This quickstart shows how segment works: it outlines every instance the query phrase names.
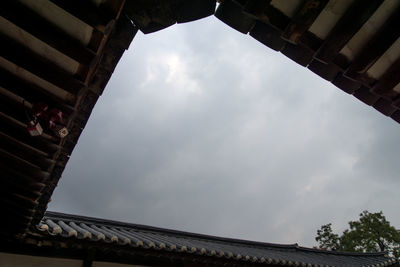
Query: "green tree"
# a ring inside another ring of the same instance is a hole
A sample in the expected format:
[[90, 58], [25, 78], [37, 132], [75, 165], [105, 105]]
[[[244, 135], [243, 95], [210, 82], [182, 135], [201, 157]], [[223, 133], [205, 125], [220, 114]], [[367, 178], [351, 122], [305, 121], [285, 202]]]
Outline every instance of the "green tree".
[[319, 248], [327, 250], [337, 250], [340, 248], [339, 237], [338, 235], [332, 232], [331, 223], [322, 226], [321, 227], [317, 232], [316, 240], [319, 244]]
[[363, 210], [358, 221], [349, 221], [349, 228], [344, 231], [340, 237], [338, 234], [333, 233], [330, 223], [322, 226], [317, 232], [316, 240], [319, 244], [319, 248], [329, 250], [363, 252], [374, 252], [387, 251], [392, 256], [399, 258], [400, 256], [400, 231], [391, 226], [384, 216], [382, 211], [375, 213], [371, 213]]

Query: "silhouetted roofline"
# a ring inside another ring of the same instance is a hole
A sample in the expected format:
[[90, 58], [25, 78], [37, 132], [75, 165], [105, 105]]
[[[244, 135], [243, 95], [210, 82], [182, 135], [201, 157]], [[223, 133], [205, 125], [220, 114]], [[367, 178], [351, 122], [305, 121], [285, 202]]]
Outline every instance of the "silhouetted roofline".
[[46, 242], [56, 247], [60, 244], [74, 244], [78, 246], [98, 247], [100, 249], [106, 247], [108, 251], [117, 251], [124, 250], [127, 254], [132, 253], [136, 255], [142, 251], [151, 251], [157, 255], [165, 253], [164, 258], [184, 257], [207, 262], [213, 259], [230, 264], [232, 262], [265, 264], [266, 265], [303, 266], [343, 266], [389, 266], [397, 262], [393, 259], [388, 257], [386, 253], [361, 253], [330, 251], [301, 247], [296, 244], [278, 244], [215, 236], [188, 232], [144, 225], [63, 213], [48, 211], [37, 227], [38, 231], [31, 232], [33, 243], [41, 243]]

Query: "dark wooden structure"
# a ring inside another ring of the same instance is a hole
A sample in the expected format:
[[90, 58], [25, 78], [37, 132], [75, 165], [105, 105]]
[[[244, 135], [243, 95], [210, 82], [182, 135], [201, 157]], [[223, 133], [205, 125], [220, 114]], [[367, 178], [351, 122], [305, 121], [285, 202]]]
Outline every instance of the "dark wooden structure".
[[[0, 206], [7, 219], [0, 221], [0, 236], [23, 236], [27, 229], [41, 220], [54, 189], [89, 117], [92, 109], [112, 74], [117, 62], [128, 47], [137, 30], [130, 20], [120, 14], [125, 1], [103, 1], [98, 5], [90, 1], [44, 1], [23, 1], [5, 0], [0, 2], [0, 36], [2, 44], [0, 50], [0, 166], [1, 170], [0, 189]], [[50, 131], [45, 130], [41, 136], [30, 136], [26, 128], [28, 122], [27, 113], [31, 112], [32, 105], [39, 102], [45, 103], [51, 108], [62, 110], [64, 117], [62, 124], [68, 128], [69, 134], [64, 138], [57, 137]]]
[[[25, 241], [27, 235], [33, 235], [46, 210], [47, 205], [83, 129], [97, 100], [102, 93], [118, 62], [139, 29], [144, 33], [152, 33], [177, 23], [184, 23], [215, 14], [217, 18], [243, 34], [247, 34], [272, 49], [279, 52], [367, 104], [400, 123], [400, 47], [399, 20], [400, 0], [219, 0], [154, 0], [1, 0], [0, 6], [0, 123], [0, 206], [6, 219], [0, 220], [0, 238], [8, 242]], [[28, 118], [34, 104], [40, 101], [63, 112], [62, 124], [70, 133], [64, 138], [57, 137], [53, 132], [46, 128], [41, 136], [31, 136], [27, 131]], [[47, 235], [40, 235], [45, 240]]]

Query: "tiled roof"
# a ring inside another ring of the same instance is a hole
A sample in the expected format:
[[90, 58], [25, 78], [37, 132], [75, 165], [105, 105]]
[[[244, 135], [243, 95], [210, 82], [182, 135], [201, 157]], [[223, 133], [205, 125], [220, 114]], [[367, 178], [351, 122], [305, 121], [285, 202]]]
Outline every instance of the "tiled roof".
[[46, 237], [60, 238], [64, 240], [73, 240], [78, 243], [84, 240], [99, 244], [107, 244], [115, 249], [122, 247], [128, 248], [133, 251], [140, 249], [159, 251], [164, 251], [181, 254], [194, 255], [206, 258], [217, 258], [229, 261], [238, 261], [244, 263], [254, 263], [291, 266], [389, 266], [397, 262], [382, 253], [353, 253], [333, 252], [300, 247], [296, 244], [290, 245], [282, 245], [218, 237], [158, 228], [153, 227], [119, 222], [73, 215], [51, 212], [47, 212], [37, 228]]

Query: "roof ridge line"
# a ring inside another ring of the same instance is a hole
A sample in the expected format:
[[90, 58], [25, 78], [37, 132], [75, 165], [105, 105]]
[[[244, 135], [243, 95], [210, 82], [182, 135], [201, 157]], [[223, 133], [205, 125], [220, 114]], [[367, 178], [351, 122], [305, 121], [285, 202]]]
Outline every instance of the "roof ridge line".
[[226, 237], [222, 237], [218, 236], [203, 234], [171, 229], [152, 226], [118, 221], [108, 219], [104, 219], [93, 217], [83, 216], [51, 211], [47, 211], [42, 219], [54, 219], [61, 220], [63, 219], [79, 221], [80, 222], [85, 221], [89, 223], [98, 223], [105, 226], [122, 227], [133, 227], [141, 230], [156, 231], [166, 233], [177, 234], [189, 237], [194, 237], [206, 239], [210, 239], [218, 241], [229, 242], [234, 242], [243, 244], [251, 246], [265, 246], [277, 248], [292, 249], [296, 249], [299, 247], [297, 243], [293, 244], [280, 244], [257, 241]]
[[338, 251], [326, 250], [315, 248], [311, 248], [299, 246], [296, 249], [300, 251], [307, 251], [319, 253], [332, 254], [337, 255], [356, 256], [383, 256], [388, 255], [388, 252], [387, 251], [379, 252], [358, 252], [342, 251]]
[[290, 249], [299, 251], [303, 251], [336, 255], [359, 256], [381, 256], [388, 255], [387, 252], [370, 252], [366, 253], [362, 252], [356, 252], [334, 251], [299, 246], [297, 243], [291, 244], [280, 244], [257, 241], [226, 237], [215, 236], [211, 235], [189, 232], [146, 225], [124, 222], [108, 219], [103, 219], [95, 217], [91, 217], [64, 213], [51, 211], [47, 211], [42, 219], [51, 219], [62, 220], [64, 219], [72, 221], [90, 223], [99, 224], [105, 226], [120, 227], [135, 228], [139, 230], [156, 231], [163, 233], [175, 234], [187, 237], [191, 237], [226, 242], [232, 242], [255, 247], [255, 246], [282, 249]]

